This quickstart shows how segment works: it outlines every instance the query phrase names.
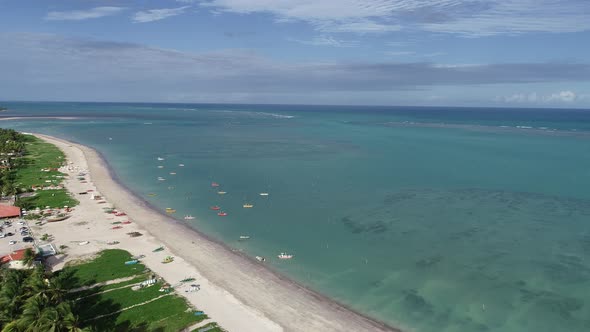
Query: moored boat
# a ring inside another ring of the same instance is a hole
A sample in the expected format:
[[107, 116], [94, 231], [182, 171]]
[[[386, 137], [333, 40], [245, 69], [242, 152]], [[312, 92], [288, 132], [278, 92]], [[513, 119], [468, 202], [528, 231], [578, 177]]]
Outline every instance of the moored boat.
[[277, 257], [280, 259], [285, 260], [294, 258], [293, 257], [293, 255], [285, 253], [280, 253]]
[[157, 160], [160, 161], [166, 160], [164, 158], [160, 157], [158, 157]]
[[253, 208], [254, 206], [254, 205], [246, 203], [246, 204], [243, 205], [243, 208]]
[[227, 193], [226, 191], [218, 191], [219, 196], [220, 195], [223, 195]]
[[265, 192], [263, 192], [258, 195], [262, 196], [269, 196], [269, 193]]
[[240, 238], [238, 239], [243, 240], [250, 239], [250, 236], [244, 235], [242, 235], [238, 237]]
[[165, 250], [164, 249], [164, 247], [162, 246], [159, 247], [153, 250], [153, 252], [157, 252]]
[[217, 183], [216, 182], [212, 182], [211, 185], [211, 187], [218, 187], [221, 186]]
[[177, 165], [180, 167], [184, 167], [185, 165], [181, 163], [182, 164]]
[[229, 215], [225, 212], [222, 211], [217, 214], [218, 216], [222, 216], [223, 217]]
[[187, 215], [183, 218], [186, 220], [192, 220], [196, 218], [191, 215]]
[[255, 256], [256, 259], [260, 262], [265, 262], [266, 260], [264, 257], [260, 256]]
[[165, 178], [161, 177], [156, 178], [159, 180], [157, 181], [165, 181]]
[[210, 209], [213, 210], [219, 210], [222, 209], [218, 206], [211, 206]]

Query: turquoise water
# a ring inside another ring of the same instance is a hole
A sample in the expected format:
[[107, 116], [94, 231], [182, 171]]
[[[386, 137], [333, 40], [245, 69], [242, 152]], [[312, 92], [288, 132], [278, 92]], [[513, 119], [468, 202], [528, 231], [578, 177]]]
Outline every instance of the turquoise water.
[[[20, 120], [4, 122], [2, 126], [54, 135], [93, 146], [104, 154], [124, 183], [161, 210], [173, 206], [179, 219], [188, 213], [198, 218], [190, 225], [248, 254], [269, 257], [269, 265], [294, 279], [375, 318], [416, 331], [590, 331], [590, 111], [524, 110], [270, 106], [47, 103], [5, 103], [11, 110], [5, 116], [59, 115], [81, 117], [76, 120]], [[274, 258], [282, 250], [296, 255], [293, 260], [285, 263]], [[208, 208], [219, 204], [229, 215], [223, 219]], [[219, 195], [210, 183], [218, 182], [227, 195]], [[239, 235], [251, 235], [250, 241], [238, 242]], [[256, 205], [251, 209], [241, 208], [247, 202]], [[257, 194], [261, 192], [271, 193], [266, 199]]]

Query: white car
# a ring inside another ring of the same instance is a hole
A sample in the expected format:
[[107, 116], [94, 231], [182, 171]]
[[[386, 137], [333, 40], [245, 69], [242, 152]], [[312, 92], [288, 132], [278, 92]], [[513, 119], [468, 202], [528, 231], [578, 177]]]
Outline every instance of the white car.
[[17, 241], [11, 240], [9, 243], [9, 245], [13, 245], [17, 243]]
[[4, 238], [7, 236], [3, 233], [0, 233], [0, 238]]
[[23, 221], [19, 221], [18, 224], [21, 225], [25, 225], [25, 222]]

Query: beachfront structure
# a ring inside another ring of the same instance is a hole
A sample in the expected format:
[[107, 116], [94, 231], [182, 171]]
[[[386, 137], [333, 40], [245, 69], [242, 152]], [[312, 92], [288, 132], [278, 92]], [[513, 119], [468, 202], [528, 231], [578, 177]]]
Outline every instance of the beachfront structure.
[[26, 248], [24, 249], [16, 250], [4, 256], [0, 257], [0, 264], [3, 268], [20, 269], [26, 269], [31, 267], [27, 266], [24, 262], [25, 256], [25, 251], [30, 248]]
[[0, 205], [0, 219], [9, 218], [21, 217], [21, 211], [20, 207], [3, 205]]

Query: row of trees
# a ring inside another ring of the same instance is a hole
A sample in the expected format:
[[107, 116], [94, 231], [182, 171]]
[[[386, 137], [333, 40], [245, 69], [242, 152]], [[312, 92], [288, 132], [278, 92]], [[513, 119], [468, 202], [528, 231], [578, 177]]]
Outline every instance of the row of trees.
[[31, 270], [21, 270], [3, 269], [0, 273], [0, 331], [5, 332], [59, 332], [63, 331], [70, 332], [86, 331], [79, 327], [80, 323], [78, 317], [74, 314], [71, 303], [64, 298], [67, 293], [65, 289], [66, 278], [62, 275], [52, 276], [45, 273], [43, 266], [39, 266]]
[[4, 196], [13, 196], [17, 194], [18, 190], [15, 184], [15, 174], [14, 169], [20, 166], [22, 161], [22, 157], [25, 152], [25, 146], [26, 136], [12, 129], [4, 129], [0, 128], [0, 193]]

